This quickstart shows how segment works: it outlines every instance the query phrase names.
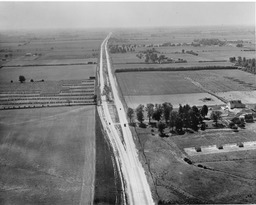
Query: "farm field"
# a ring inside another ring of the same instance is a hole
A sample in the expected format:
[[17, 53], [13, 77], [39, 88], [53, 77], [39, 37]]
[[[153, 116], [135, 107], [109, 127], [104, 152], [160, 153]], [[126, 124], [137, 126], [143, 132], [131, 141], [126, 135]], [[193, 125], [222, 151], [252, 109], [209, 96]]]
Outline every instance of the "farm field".
[[225, 27], [227, 28], [219, 27], [201, 27], [196, 27], [187, 28], [175, 27], [168, 28], [142, 29], [133, 29], [119, 30], [115, 31], [113, 37], [117, 38], [119, 43], [129, 43], [150, 44], [154, 44], [168, 42], [170, 41], [174, 43], [178, 43], [183, 42], [187, 43], [191, 42], [195, 39], [200, 37], [201, 38], [218, 38], [222, 40], [235, 40], [239, 39], [244, 40], [249, 40], [255, 43], [255, 37], [253, 32], [253, 28], [249, 30], [244, 29], [247, 27], [239, 27], [241, 28], [233, 27]]
[[[128, 106], [134, 109], [135, 109], [141, 104], [146, 105], [149, 103], [157, 104], [161, 104], [164, 102], [171, 102], [174, 108], [178, 108], [180, 104], [184, 104], [183, 105], [187, 104], [201, 106], [205, 105], [209, 106], [220, 105], [225, 104], [217, 98], [207, 93], [195, 93], [191, 94], [187, 93], [186, 94], [182, 94], [162, 95], [150, 95], [142, 96], [144, 95], [138, 96], [125, 96], [125, 100]], [[205, 100], [203, 99], [208, 98], [212, 100]]]
[[[119, 69], [132, 68], [173, 67], [208, 66], [229, 66], [234, 64], [229, 62], [229, 58], [241, 56], [247, 58], [254, 58], [256, 54], [255, 47], [255, 35], [250, 30], [246, 30], [235, 28], [200, 28], [193, 27], [195, 28], [169, 28], [141, 30], [128, 30], [125, 32], [117, 31], [114, 35], [112, 44], [116, 45], [131, 44], [136, 45], [134, 52], [118, 53], [111, 54], [113, 61], [114, 67]], [[148, 50], [153, 48], [158, 51], [158, 55], [162, 54], [169, 58], [176, 60], [181, 59], [185, 59], [187, 63], [151, 64], [145, 64], [145, 58], [139, 59], [136, 55], [141, 52]], [[196, 46], [190, 45], [182, 45], [185, 44], [190, 44], [196, 39], [218, 39], [227, 43], [223, 46], [213, 45], [206, 45]], [[235, 41], [239, 40], [243, 40], [243, 47], [237, 47]], [[159, 46], [164, 43], [169, 43], [176, 44], [176, 46]], [[192, 50], [199, 55], [195, 56], [187, 53], [186, 52]], [[225, 61], [223, 62], [200, 62], [198, 61]], [[181, 53], [183, 49], [185, 53]]]
[[[0, 64], [5, 65], [11, 66], [26, 65], [41, 65], [54, 64], [87, 63], [88, 61], [92, 61], [97, 62], [97, 59], [100, 45], [105, 36], [105, 32], [93, 30], [83, 30], [77, 31], [71, 30], [55, 31], [51, 30], [47, 31], [38, 31], [13, 33], [11, 32], [7, 33], [3, 32], [1, 36], [0, 45], [1, 49], [0, 56]], [[9, 57], [5, 57], [6, 53]], [[1, 60], [6, 58], [4, 62]]]
[[114, 64], [114, 68], [117, 69], [125, 69], [148, 68], [177, 68], [200, 67], [217, 66], [231, 66], [233, 65], [229, 62], [200, 62], [202, 63], [196, 62], [191, 62], [189, 63], [180, 63], [162, 64], [144, 64], [146, 63], [140, 64], [132, 64], [134, 63], [128, 64]]
[[195, 93], [199, 93], [203, 91], [187, 80], [182, 77], [179, 72], [129, 72], [127, 73], [116, 73], [118, 81], [124, 96], [137, 95], [135, 96], [146, 95], [159, 95], [174, 94]]
[[221, 92], [215, 93], [219, 96], [229, 101], [232, 100], [237, 99], [241, 99], [243, 103], [248, 104], [255, 104], [256, 100], [255, 101], [256, 97], [256, 91], [230, 91], [228, 92]]
[[89, 78], [89, 76], [95, 76], [96, 72], [96, 65], [66, 65], [64, 66], [42, 66], [20, 67], [4, 67], [0, 69], [0, 81], [3, 82], [9, 82], [13, 79], [13, 82], [18, 82], [19, 76], [19, 75], [23, 75], [29, 82], [31, 78], [35, 81], [36, 81], [44, 79], [46, 81], [70, 80], [76, 80], [80, 79]]
[[191, 78], [193, 80], [199, 83], [205, 88], [212, 91], [213, 92], [218, 92], [239, 91], [252, 91], [256, 89], [256, 79], [255, 75], [239, 70], [228, 70], [222, 69], [224, 70], [208, 70], [192, 71], [188, 71], [180, 72], [182, 76]]
[[[186, 156], [182, 148], [184, 146], [191, 145], [196, 139], [197, 143], [209, 143], [211, 139], [215, 140], [213, 134], [210, 139], [204, 136], [200, 142], [200, 136], [188, 134], [183, 136], [171, 136], [167, 138], [162, 138], [157, 135], [159, 134], [151, 135], [151, 129], [135, 128], [140, 141], [142, 148], [144, 154], [154, 181], [156, 190], [158, 194], [159, 200], [172, 204], [177, 203], [203, 204], [248, 203], [254, 203], [256, 199], [254, 194], [256, 185], [256, 180], [254, 172], [255, 168], [255, 150], [244, 152], [226, 153], [221, 157], [218, 155], [204, 155], [205, 158], [197, 159], [192, 157], [192, 160], [206, 166], [214, 168], [214, 171], [205, 169], [190, 165], [182, 160]], [[241, 136], [237, 136], [233, 139], [231, 136], [227, 136], [227, 141], [247, 138], [245, 135], [241, 134]], [[217, 136], [221, 141], [225, 136], [224, 132], [222, 136]], [[252, 136], [247, 135], [250, 138], [256, 138]], [[248, 161], [245, 157], [251, 157]]]
[[[207, 66], [211, 65], [215, 63], [220, 66], [222, 65], [224, 66], [233, 65], [229, 62], [229, 58], [231, 53], [235, 56], [245, 56], [248, 58], [252, 58], [256, 55], [255, 51], [241, 51], [241, 48], [233, 47], [232, 46], [226, 47], [220, 47], [214, 48], [210, 46], [199, 47], [185, 46], [180, 46], [178, 47], [160, 47], [154, 48], [161, 53], [158, 54], [163, 54], [169, 58], [177, 59], [181, 58], [182, 59], [186, 59], [188, 63], [174, 63], [166, 64], [170, 67], [177, 67], [181, 64], [185, 66], [198, 65], [198, 66], [202, 65]], [[125, 68], [125, 64], [133, 63], [134, 64], [138, 63], [140, 64], [152, 66], [151, 64], [146, 64], [144, 59], [140, 59], [135, 55], [138, 53], [145, 50], [145, 48], [137, 48], [136, 51], [138, 52], [121, 54], [120, 53], [116, 54], [112, 54], [112, 57], [114, 64], [118, 64], [121, 68]], [[185, 53], [181, 53], [183, 48], [186, 52], [192, 50], [198, 54], [198, 56], [193, 55]], [[203, 63], [198, 61], [227, 61], [225, 62], [211, 62]], [[166, 66], [165, 64], [153, 64], [155, 67]]]
[[96, 58], [78, 59], [41, 59], [30, 59], [26, 57], [19, 57], [15, 59], [6, 63], [5, 66], [6, 67], [13, 67], [18, 66], [16, 67], [23, 66], [23, 67], [30, 66], [45, 66], [52, 65], [50, 66], [57, 65], [85, 65], [89, 63], [87, 62], [97, 62], [97, 60]]
[[[245, 103], [251, 104], [255, 103], [255, 99], [256, 79], [254, 75], [240, 70], [224, 70], [207, 70], [185, 71], [164, 71], [154, 72], [156, 71], [148, 72], [132, 72], [116, 73], [119, 85], [126, 100], [128, 106], [135, 108], [138, 104], [156, 103], [171, 102], [176, 107], [180, 104], [188, 104], [200, 106], [204, 104], [211, 106], [225, 104], [214, 96], [207, 93], [202, 89], [192, 83], [190, 79], [200, 84], [204, 88], [227, 100], [241, 100]], [[210, 98], [212, 100], [203, 100], [206, 98]]]
[[1, 177], [0, 200], [1, 204], [79, 204], [81, 202], [88, 205], [92, 199], [92, 192], [91, 185], [94, 179], [95, 153], [95, 106], [87, 106], [85, 107], [70, 107], [15, 110], [1, 111], [0, 120], [0, 167]]

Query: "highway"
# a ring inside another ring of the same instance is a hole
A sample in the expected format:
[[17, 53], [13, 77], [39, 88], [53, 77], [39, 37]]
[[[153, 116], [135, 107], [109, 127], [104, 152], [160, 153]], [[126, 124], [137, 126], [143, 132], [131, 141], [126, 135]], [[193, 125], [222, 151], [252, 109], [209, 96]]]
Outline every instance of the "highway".
[[[154, 203], [148, 182], [146, 177], [145, 172], [139, 160], [138, 152], [135, 145], [131, 131], [129, 128], [125, 110], [119, 96], [117, 86], [118, 86], [115, 77], [112, 73], [111, 68], [110, 59], [107, 47], [108, 43], [111, 33], [106, 37], [106, 38], [101, 45], [100, 57], [99, 78], [100, 82], [101, 104], [98, 108], [99, 115], [108, 138], [113, 148], [116, 161], [118, 165], [119, 172], [121, 172], [123, 177], [122, 186], [125, 192], [126, 197], [123, 195], [124, 204], [149, 205]], [[110, 104], [115, 106], [118, 114], [119, 121], [118, 125], [121, 127], [122, 137], [116, 126], [118, 124], [113, 122], [109, 109]], [[104, 91], [104, 87], [106, 83], [106, 80], [108, 80], [110, 84], [111, 91], [113, 96], [113, 102], [107, 101], [106, 94]], [[103, 71], [105, 65], [106, 70]], [[103, 76], [105, 72], [107, 75]]]

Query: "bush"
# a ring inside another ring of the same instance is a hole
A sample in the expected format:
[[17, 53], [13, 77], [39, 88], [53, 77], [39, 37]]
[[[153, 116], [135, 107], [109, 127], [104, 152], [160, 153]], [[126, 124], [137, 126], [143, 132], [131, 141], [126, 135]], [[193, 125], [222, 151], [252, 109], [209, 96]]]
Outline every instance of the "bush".
[[204, 123], [202, 123], [201, 128], [201, 129], [203, 132], [206, 128], [206, 124]]
[[241, 142], [236, 145], [241, 148], [244, 147], [243, 142], [242, 144]]
[[222, 145], [218, 145], [217, 148], [219, 149], [223, 149], [223, 146]]
[[139, 126], [141, 128], [146, 128], [147, 127], [145, 123], [140, 123]]
[[33, 78], [32, 80], [31, 78], [30, 82], [34, 82]]
[[40, 81], [44, 82], [44, 79], [43, 79]]
[[26, 81], [24, 80], [26, 80], [24, 76], [19, 76], [19, 81], [22, 83]]
[[201, 147], [195, 147], [196, 152], [201, 152], [201, 150], [202, 152]]
[[184, 158], [184, 161], [191, 165], [192, 164], [194, 163], [189, 159], [187, 158]]
[[200, 168], [203, 168], [204, 166], [200, 164], [196, 165]]
[[9, 82], [13, 83], [13, 80], [12, 80]]

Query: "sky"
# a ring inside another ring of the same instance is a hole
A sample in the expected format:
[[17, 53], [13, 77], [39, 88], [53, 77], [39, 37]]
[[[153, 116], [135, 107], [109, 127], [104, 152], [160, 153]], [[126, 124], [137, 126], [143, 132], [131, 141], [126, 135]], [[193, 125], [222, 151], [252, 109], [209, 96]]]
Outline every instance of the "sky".
[[217, 25], [251, 25], [255, 26], [255, 2], [245, 3], [233, 2], [216, 2], [212, 3], [200, 2], [195, 3], [191, 2], [130, 2], [0, 2], [0, 29], [35, 29], [58, 28], [110, 28], [139, 27], [153, 27], [176, 26], [202, 26], [206, 25], [210, 26]]

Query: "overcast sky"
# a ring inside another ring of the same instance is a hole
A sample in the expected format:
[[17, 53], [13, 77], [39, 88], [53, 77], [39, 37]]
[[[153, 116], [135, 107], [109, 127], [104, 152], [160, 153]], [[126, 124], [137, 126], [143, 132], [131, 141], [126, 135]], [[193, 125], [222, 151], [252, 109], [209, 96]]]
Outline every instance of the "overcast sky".
[[255, 3], [230, 3], [217, 2], [213, 3], [206, 3], [200, 2], [196, 3], [188, 2], [190, 3], [166, 2], [159, 3], [153, 2], [143, 2], [145, 3], [131, 2], [122, 3], [114, 2], [111, 3], [103, 2], [104, 3], [96, 2], [18, 2], [0, 2], [0, 29], [40, 28], [73, 28], [128, 27], [182, 26], [218, 25], [255, 25]]

